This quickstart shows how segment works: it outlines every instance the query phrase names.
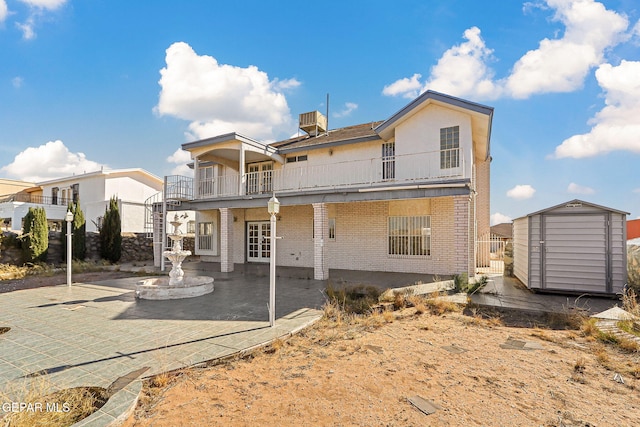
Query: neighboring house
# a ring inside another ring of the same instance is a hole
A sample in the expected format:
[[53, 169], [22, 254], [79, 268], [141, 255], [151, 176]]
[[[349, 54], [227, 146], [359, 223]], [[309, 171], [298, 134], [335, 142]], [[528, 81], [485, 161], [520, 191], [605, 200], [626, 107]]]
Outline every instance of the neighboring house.
[[35, 183], [8, 179], [0, 178], [0, 200], [24, 190], [28, 189], [35, 186]]
[[33, 187], [5, 198], [0, 204], [0, 216], [15, 230], [20, 230], [22, 226], [22, 219], [28, 211], [29, 207], [44, 207], [49, 222], [54, 229], [59, 229], [62, 225], [69, 204], [79, 200], [80, 206], [84, 213], [87, 231], [96, 231], [111, 197], [115, 196], [118, 200], [123, 232], [145, 232], [145, 203], [148, 198], [162, 190], [163, 183], [161, 179], [142, 169], [121, 169], [119, 170], [104, 170], [61, 178], [38, 183]]
[[627, 220], [627, 240], [637, 239], [640, 238], [640, 219], [635, 219], [631, 220]]
[[196, 210], [196, 253], [203, 261], [220, 262], [222, 272], [232, 271], [236, 263], [268, 262], [270, 257], [270, 228], [267, 202], [274, 192], [281, 203], [277, 232], [279, 236], [276, 264], [281, 266], [314, 267], [314, 279], [327, 279], [330, 269], [406, 272], [446, 275], [464, 273], [475, 275], [475, 237], [489, 231], [490, 140], [493, 108], [428, 90], [385, 121], [368, 123], [327, 131], [325, 117], [317, 112], [300, 114], [300, 128], [309, 134], [267, 145], [235, 132], [181, 145], [194, 159], [195, 178], [167, 177], [166, 201], [180, 200], [180, 209]]
[[513, 227], [512, 223], [500, 223], [502, 224], [497, 224], [490, 227], [491, 236], [506, 242], [512, 239], [513, 233], [512, 227]]

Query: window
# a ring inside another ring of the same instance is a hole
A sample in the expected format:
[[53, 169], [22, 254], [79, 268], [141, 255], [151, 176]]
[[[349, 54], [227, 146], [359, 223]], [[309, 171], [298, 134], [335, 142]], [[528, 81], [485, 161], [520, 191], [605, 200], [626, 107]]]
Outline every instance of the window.
[[431, 231], [430, 216], [394, 216], [388, 218], [388, 254], [393, 255], [416, 256], [426, 256], [431, 255]]
[[79, 184], [73, 184], [71, 188], [72, 194], [72, 201], [73, 203], [77, 203], [79, 200]]
[[58, 198], [59, 188], [57, 187], [55, 187], [51, 189], [52, 201], [51, 200], [52, 205], [57, 205], [58, 203]]
[[395, 145], [394, 141], [389, 143], [384, 143], [382, 146], [382, 176], [383, 180], [389, 180], [395, 178]]
[[328, 221], [328, 236], [329, 240], [335, 240], [336, 232], [336, 222], [335, 218], [329, 218]]
[[440, 130], [440, 157], [441, 169], [455, 168], [460, 166], [459, 145], [459, 126], [452, 126], [454, 127], [442, 128]]
[[198, 225], [198, 249], [203, 250], [213, 250], [213, 222], [199, 222]]
[[193, 220], [191, 220], [187, 222], [186, 231], [189, 234], [194, 234], [195, 232], [195, 226], [196, 222]]
[[286, 158], [286, 162], [289, 163], [305, 161], [308, 159], [308, 155], [302, 155], [298, 156], [291, 156]]

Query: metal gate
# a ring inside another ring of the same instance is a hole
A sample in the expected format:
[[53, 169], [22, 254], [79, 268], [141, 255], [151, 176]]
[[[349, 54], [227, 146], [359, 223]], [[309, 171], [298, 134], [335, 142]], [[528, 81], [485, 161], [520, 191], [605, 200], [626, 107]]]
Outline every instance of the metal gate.
[[495, 234], [487, 233], [477, 238], [476, 243], [476, 273], [484, 275], [491, 274], [504, 274], [505, 250], [507, 240]]

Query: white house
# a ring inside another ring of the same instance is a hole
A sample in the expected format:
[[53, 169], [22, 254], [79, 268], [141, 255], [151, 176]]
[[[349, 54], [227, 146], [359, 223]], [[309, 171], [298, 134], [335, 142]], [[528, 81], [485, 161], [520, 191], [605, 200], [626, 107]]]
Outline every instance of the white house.
[[476, 236], [489, 231], [490, 140], [493, 108], [428, 90], [386, 120], [331, 130], [326, 129], [326, 118], [318, 112], [300, 114], [300, 127], [306, 134], [269, 145], [234, 132], [185, 144], [181, 147], [190, 153], [194, 163], [195, 178], [167, 177], [165, 200], [180, 200], [180, 209], [196, 210], [196, 253], [203, 261], [220, 262], [221, 271], [232, 271], [235, 264], [269, 262], [270, 256], [270, 229], [267, 202], [274, 192], [281, 203], [277, 233], [284, 238], [278, 241], [277, 266], [313, 267], [315, 279], [327, 279], [330, 268], [374, 271], [411, 272], [447, 275], [460, 273], [475, 274]]
[[19, 230], [22, 225], [22, 219], [30, 207], [44, 207], [48, 221], [54, 226], [60, 226], [64, 219], [68, 204], [78, 200], [85, 216], [87, 231], [97, 231], [97, 225], [103, 216], [111, 198], [115, 196], [118, 200], [123, 232], [145, 232], [145, 201], [162, 190], [163, 180], [142, 169], [120, 169], [118, 170], [104, 170], [61, 178], [38, 183], [33, 187], [5, 198], [0, 204], [0, 217], [10, 224], [13, 229]]

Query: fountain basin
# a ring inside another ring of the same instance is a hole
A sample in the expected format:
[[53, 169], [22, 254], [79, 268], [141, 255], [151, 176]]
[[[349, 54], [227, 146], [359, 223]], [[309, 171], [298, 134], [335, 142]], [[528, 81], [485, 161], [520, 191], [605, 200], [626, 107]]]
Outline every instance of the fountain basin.
[[170, 284], [170, 277], [162, 277], [139, 280], [136, 285], [136, 298], [152, 300], [163, 300], [189, 298], [201, 296], [214, 292], [213, 277], [201, 276], [196, 276], [192, 277], [184, 277], [179, 284]]

